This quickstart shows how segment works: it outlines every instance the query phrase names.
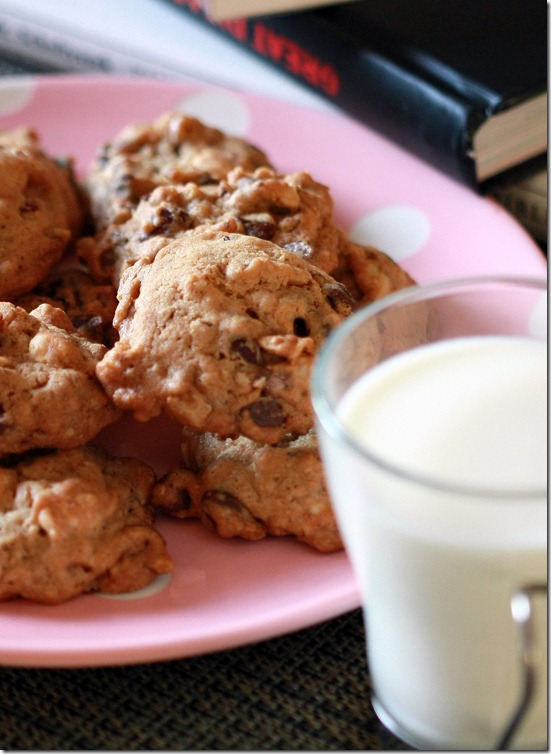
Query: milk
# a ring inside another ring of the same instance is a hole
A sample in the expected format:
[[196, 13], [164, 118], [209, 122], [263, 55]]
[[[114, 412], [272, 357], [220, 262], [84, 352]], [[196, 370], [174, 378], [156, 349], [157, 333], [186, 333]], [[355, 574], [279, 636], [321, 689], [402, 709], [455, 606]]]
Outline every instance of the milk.
[[[514, 592], [525, 584], [547, 581], [546, 469], [547, 465], [547, 356], [545, 342], [509, 336], [469, 336], [419, 347], [394, 357], [364, 374], [340, 399], [336, 412], [356, 448], [328, 437], [321, 437], [330, 493], [364, 597], [369, 664], [379, 715], [404, 738], [420, 748], [493, 748], [520, 700], [522, 681], [516, 629], [511, 616], [510, 601]], [[541, 662], [537, 700], [514, 742], [516, 746], [537, 747], [546, 741], [546, 661]], [[538, 646], [546, 651], [546, 607], [535, 603]]]
[[366, 449], [414, 473], [480, 488], [544, 488], [546, 483], [547, 433], [546, 395], [547, 391], [546, 344], [542, 341], [504, 336], [477, 336], [443, 341], [402, 353], [367, 373], [352, 387], [341, 401], [337, 412], [351, 436]]

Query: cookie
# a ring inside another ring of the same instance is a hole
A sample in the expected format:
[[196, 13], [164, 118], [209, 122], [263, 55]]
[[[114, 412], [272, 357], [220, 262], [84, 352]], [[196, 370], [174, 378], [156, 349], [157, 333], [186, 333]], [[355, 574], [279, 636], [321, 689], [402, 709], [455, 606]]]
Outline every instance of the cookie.
[[52, 176], [58, 183], [58, 188], [62, 192], [67, 212], [68, 222], [72, 235], [76, 237], [80, 232], [87, 219], [88, 208], [87, 197], [77, 178], [73, 157], [69, 155], [52, 156], [47, 153], [36, 130], [28, 127], [22, 127], [11, 131], [0, 132], [0, 148], [27, 154], [36, 158], [41, 158], [46, 168], [50, 170]]
[[[351, 337], [348, 347], [351, 354], [351, 361], [361, 373], [378, 361], [401, 352], [406, 346], [419, 345], [429, 342], [434, 339], [434, 332], [438, 325], [438, 316], [430, 302], [420, 302], [416, 305], [406, 307], [402, 310], [394, 309], [388, 312], [382, 311], [371, 322], [374, 337], [370, 337], [364, 328], [356, 337]], [[371, 246], [362, 246], [351, 241], [343, 236], [340, 245], [340, 261], [339, 268], [333, 272], [334, 277], [346, 286], [359, 306], [367, 305], [388, 295], [416, 284], [413, 278], [386, 254]], [[345, 357], [343, 363], [348, 363]]]
[[85, 183], [90, 196], [90, 208], [99, 231], [114, 221], [117, 225], [129, 217], [129, 211], [135, 208], [141, 197], [149, 193], [158, 185], [194, 183], [201, 185], [217, 182], [223, 178], [236, 166], [251, 170], [268, 163], [268, 158], [262, 150], [242, 139], [208, 126], [197, 119], [177, 112], [168, 112], [151, 123], [129, 124], [101, 149], [87, 175]]
[[91, 446], [68, 450], [61, 450], [8, 463], [0, 461], [0, 600], [18, 597], [49, 604], [60, 603], [86, 592], [122, 593], [142, 588], [157, 576], [172, 570], [172, 562], [162, 537], [155, 529], [147, 501], [155, 480], [153, 470], [137, 459], [117, 458]]
[[337, 266], [339, 235], [333, 216], [334, 204], [328, 187], [318, 182], [306, 171], [295, 172], [287, 175], [279, 174], [269, 168], [259, 168], [252, 175], [240, 168], [231, 172], [222, 187], [223, 193], [222, 205], [226, 213], [234, 215], [242, 226], [241, 232], [270, 241], [294, 253], [328, 273]]
[[113, 222], [95, 236], [80, 239], [77, 244], [77, 254], [84, 260], [96, 279], [118, 283], [123, 270], [142, 256], [151, 257], [170, 241], [180, 237], [190, 229], [205, 225], [228, 232], [237, 232], [266, 239], [298, 254], [327, 272], [338, 266], [339, 233], [333, 221], [333, 202], [327, 187], [317, 182], [305, 171], [282, 176], [269, 167], [261, 167], [252, 172], [237, 167], [218, 183], [202, 186], [191, 182], [181, 186], [167, 185], [161, 186], [142, 197], [128, 219], [120, 223]]
[[244, 437], [223, 440], [215, 435], [184, 429], [182, 440], [183, 468], [173, 470], [155, 485], [151, 499], [153, 507], [178, 518], [200, 518], [204, 524], [225, 538], [239, 537], [250, 540], [259, 540], [269, 536], [293, 536], [321, 552], [341, 551], [343, 546], [326, 488], [316, 437], [313, 431], [298, 437], [287, 437], [275, 446], [260, 444]]
[[121, 337], [97, 366], [97, 376], [117, 406], [132, 412], [137, 420], [145, 421], [165, 411], [184, 425], [230, 438], [242, 434], [262, 443], [275, 444], [288, 433], [304, 434], [314, 425], [309, 392], [310, 372], [316, 353], [330, 331], [349, 315], [354, 305], [346, 289], [321, 270], [291, 252], [260, 238], [209, 230], [192, 232], [164, 247], [152, 260], [142, 258], [124, 273], [118, 293], [119, 303], [113, 322]]
[[102, 429], [119, 417], [121, 412], [112, 403], [95, 376], [95, 366], [108, 350], [101, 344], [91, 342], [76, 331], [64, 311], [44, 303], [30, 313], [8, 302], [0, 302], [0, 455], [19, 453], [35, 448], [70, 448], [86, 443]]
[[341, 235], [339, 244], [338, 267], [332, 271], [332, 275], [347, 287], [360, 307], [381, 298], [391, 293], [416, 284], [414, 279], [390, 257], [380, 250], [372, 246], [358, 244]]
[[61, 165], [43, 153], [37, 135], [27, 128], [16, 132], [8, 132], [0, 135], [0, 300], [10, 300], [31, 290], [61, 258], [66, 249], [79, 233], [84, 219], [84, 209], [69, 165]]
[[87, 271], [78, 267], [67, 266], [53, 269], [46, 278], [29, 293], [15, 299], [13, 303], [29, 312], [44, 303], [60, 308], [67, 314], [73, 325], [84, 337], [111, 347], [117, 338], [112, 323], [117, 304], [116, 291], [113, 285], [96, 283]]

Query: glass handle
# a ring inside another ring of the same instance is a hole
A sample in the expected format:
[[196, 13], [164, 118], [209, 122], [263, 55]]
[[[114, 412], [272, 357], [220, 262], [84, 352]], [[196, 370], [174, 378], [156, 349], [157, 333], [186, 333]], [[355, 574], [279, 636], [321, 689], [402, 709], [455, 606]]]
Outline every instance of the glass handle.
[[532, 617], [533, 611], [532, 600], [536, 595], [547, 595], [547, 586], [543, 584], [532, 584], [519, 589], [513, 596], [511, 600], [511, 612], [519, 634], [519, 655], [521, 663], [523, 682], [523, 688], [519, 703], [498, 743], [496, 750], [505, 750], [509, 748], [513, 738], [516, 733], [532, 702], [537, 683], [538, 667], [540, 656], [535, 639], [535, 635]]

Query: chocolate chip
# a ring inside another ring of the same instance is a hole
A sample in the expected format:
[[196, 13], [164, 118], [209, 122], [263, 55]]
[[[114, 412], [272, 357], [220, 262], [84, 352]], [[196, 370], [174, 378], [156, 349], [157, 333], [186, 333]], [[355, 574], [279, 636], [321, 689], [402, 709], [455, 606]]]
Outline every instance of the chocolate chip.
[[260, 363], [259, 353], [255, 344], [252, 344], [244, 338], [238, 338], [231, 343], [231, 350], [237, 352], [245, 362], [252, 364], [256, 364]]
[[239, 500], [229, 493], [224, 491], [214, 489], [216, 490], [208, 490], [203, 494], [202, 501], [203, 506], [216, 505], [238, 511], [242, 509], [243, 507]]
[[194, 181], [197, 185], [202, 186], [217, 184], [218, 180], [208, 172], [200, 174], [196, 176]]
[[328, 302], [335, 311], [340, 314], [347, 315], [351, 313], [355, 307], [355, 303], [349, 291], [341, 284], [336, 281], [324, 284], [322, 289], [324, 295]]
[[276, 226], [273, 222], [257, 220], [251, 221], [244, 218], [240, 218], [244, 226], [247, 235], [257, 237], [266, 240], [271, 240], [274, 236], [276, 232]]
[[284, 416], [280, 405], [274, 399], [262, 399], [250, 404], [246, 407], [253, 422], [259, 426], [264, 427], [278, 427], [283, 425], [284, 421]]
[[293, 330], [294, 334], [298, 337], [306, 337], [310, 334], [310, 330], [305, 320], [302, 318], [296, 317], [293, 323]]
[[19, 209], [22, 214], [35, 212], [38, 211], [39, 207], [37, 203], [29, 201], [28, 201]]
[[191, 221], [189, 216], [182, 208], [165, 206], [160, 208], [156, 214], [151, 220], [152, 227], [144, 234], [146, 238], [161, 235], [168, 235], [179, 231], [188, 229]]

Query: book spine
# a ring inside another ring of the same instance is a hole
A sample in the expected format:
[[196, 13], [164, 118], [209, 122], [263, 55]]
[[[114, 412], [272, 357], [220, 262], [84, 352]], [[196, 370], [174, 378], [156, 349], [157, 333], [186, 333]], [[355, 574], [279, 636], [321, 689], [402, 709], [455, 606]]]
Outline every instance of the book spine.
[[477, 114], [472, 112], [470, 103], [459, 95], [441, 90], [378, 51], [355, 45], [351, 36], [327, 22], [323, 15], [313, 11], [288, 14], [240, 18], [217, 22], [208, 17], [200, 0], [164, 0], [202, 21], [284, 73], [322, 96], [354, 118], [377, 131], [397, 144], [462, 183], [479, 191], [474, 162], [470, 152], [470, 142], [473, 125], [478, 125]]

